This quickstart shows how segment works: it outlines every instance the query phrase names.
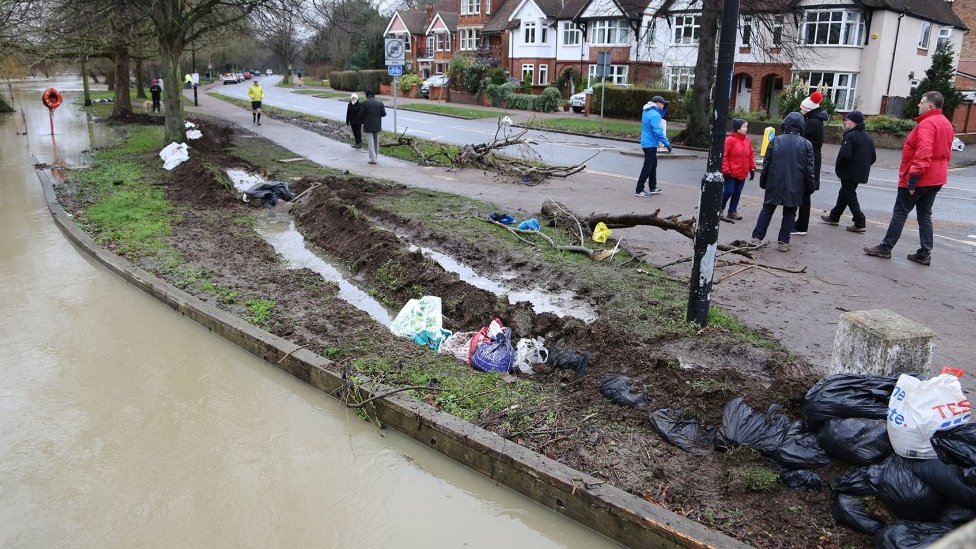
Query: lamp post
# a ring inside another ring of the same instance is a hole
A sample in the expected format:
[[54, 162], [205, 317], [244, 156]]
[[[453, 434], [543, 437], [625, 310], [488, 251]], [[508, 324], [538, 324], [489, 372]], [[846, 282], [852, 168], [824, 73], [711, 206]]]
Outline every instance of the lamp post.
[[716, 256], [719, 228], [719, 216], [724, 186], [724, 179], [721, 172], [726, 123], [728, 114], [738, 21], [739, 0], [724, 0], [723, 4], [716, 78], [713, 89], [713, 104], [714, 112], [706, 173], [702, 178], [694, 245], [694, 260], [690, 283], [687, 313], [687, 320], [703, 327], [708, 323], [710, 296]]
[[[191, 49], [191, 55], [192, 75], [198, 75], [196, 67], [195, 54], [195, 49]], [[193, 88], [194, 102], [194, 106], [199, 106], [198, 102], [197, 81], [192, 83]]]

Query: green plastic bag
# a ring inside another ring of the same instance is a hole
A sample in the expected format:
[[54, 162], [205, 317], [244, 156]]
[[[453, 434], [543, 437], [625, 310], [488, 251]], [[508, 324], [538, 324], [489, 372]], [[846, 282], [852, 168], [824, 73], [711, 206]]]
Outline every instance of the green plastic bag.
[[442, 310], [441, 299], [436, 296], [425, 296], [419, 299], [410, 299], [404, 306], [393, 321], [390, 327], [392, 333], [397, 336], [413, 339], [419, 344], [428, 346], [434, 350], [438, 350], [440, 343], [452, 333], [442, 328]]

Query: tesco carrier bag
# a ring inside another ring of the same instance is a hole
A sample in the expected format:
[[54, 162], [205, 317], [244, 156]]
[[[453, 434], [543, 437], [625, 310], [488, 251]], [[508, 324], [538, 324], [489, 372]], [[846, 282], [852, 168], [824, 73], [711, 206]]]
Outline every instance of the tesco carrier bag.
[[935, 459], [937, 455], [930, 442], [930, 438], [935, 432], [957, 426], [970, 421], [971, 417], [969, 402], [963, 392], [958, 378], [950, 374], [943, 374], [924, 381], [903, 373], [899, 378], [889, 401], [887, 428], [890, 441], [895, 453], [903, 457], [913, 459]]

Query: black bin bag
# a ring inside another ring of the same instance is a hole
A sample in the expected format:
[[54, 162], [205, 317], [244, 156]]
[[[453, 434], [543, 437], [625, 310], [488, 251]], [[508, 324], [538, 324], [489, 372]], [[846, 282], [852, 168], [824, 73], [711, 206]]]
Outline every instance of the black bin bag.
[[673, 409], [661, 409], [650, 413], [650, 421], [652, 425], [667, 441], [696, 456], [703, 457], [711, 453], [714, 449], [714, 428], [706, 429], [700, 426], [699, 421], [688, 419], [682, 419], [682, 411]]
[[887, 432], [886, 420], [859, 418], [835, 418], [828, 420], [821, 425], [818, 431], [818, 440], [822, 448], [833, 458], [855, 465], [868, 465], [879, 461], [891, 455], [893, 451]]
[[966, 423], [951, 429], [936, 431], [930, 439], [932, 445], [937, 454], [942, 461], [968, 467], [976, 467], [976, 423]]
[[858, 531], [870, 534], [874, 534], [884, 527], [884, 522], [871, 514], [866, 508], [860, 497], [844, 494], [839, 494], [832, 506], [832, 515], [838, 523]]
[[875, 549], [923, 549], [934, 543], [953, 530], [955, 526], [951, 524], [908, 521], [899, 521], [886, 526], [875, 536]]
[[816, 429], [825, 421], [832, 418], [849, 418], [853, 417], [879, 419], [886, 418], [890, 397], [896, 385], [897, 376], [838, 374], [822, 379], [809, 389], [805, 397], [804, 413], [809, 429]]
[[763, 455], [770, 456], [781, 446], [790, 424], [789, 418], [779, 412], [781, 407], [775, 404], [771, 405], [765, 413], [758, 412], [744, 402], [742, 397], [738, 397], [727, 403], [723, 411], [722, 424], [716, 435], [716, 448], [721, 451], [728, 450], [740, 445], [748, 445], [754, 447]]

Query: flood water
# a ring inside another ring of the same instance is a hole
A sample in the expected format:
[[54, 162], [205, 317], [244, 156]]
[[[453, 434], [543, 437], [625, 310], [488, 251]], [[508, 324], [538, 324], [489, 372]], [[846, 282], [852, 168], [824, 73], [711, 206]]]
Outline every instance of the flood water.
[[[0, 186], [0, 371], [0, 547], [591, 547], [612, 546], [607, 540], [391, 431], [380, 432], [336, 402], [199, 327], [106, 271], [69, 244], [50, 219], [32, 163], [62, 161], [78, 166], [93, 134], [75, 103], [79, 94], [69, 92], [56, 115], [56, 143], [49, 136], [48, 115], [38, 96], [51, 82], [14, 84], [25, 93], [14, 107], [26, 110], [26, 128], [21, 112], [0, 116]], [[80, 88], [80, 82], [59, 82], [57, 87]]]

